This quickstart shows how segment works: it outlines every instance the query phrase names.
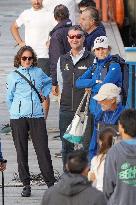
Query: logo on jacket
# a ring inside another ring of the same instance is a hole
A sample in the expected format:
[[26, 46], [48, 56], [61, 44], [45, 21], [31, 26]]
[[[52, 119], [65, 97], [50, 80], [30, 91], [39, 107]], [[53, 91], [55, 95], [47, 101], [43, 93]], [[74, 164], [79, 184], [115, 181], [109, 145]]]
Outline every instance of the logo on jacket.
[[121, 169], [118, 175], [120, 180], [126, 184], [130, 185], [131, 186], [136, 186], [136, 165], [132, 165], [126, 162], [127, 163], [122, 164]]
[[70, 70], [68, 66], [68, 64], [66, 64], [64, 70], [68, 71], [69, 70]]
[[82, 70], [86, 70], [88, 68], [85, 66], [79, 66], [78, 69]]

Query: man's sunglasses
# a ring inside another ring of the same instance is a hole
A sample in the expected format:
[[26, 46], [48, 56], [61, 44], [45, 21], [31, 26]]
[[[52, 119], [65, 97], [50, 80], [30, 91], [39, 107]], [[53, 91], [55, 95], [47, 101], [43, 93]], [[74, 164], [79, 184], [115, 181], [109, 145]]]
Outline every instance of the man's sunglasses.
[[28, 57], [24, 56], [20, 58], [24, 61], [28, 60], [29, 61], [33, 60], [33, 59], [32, 55], [31, 57]]
[[67, 36], [71, 39], [77, 38], [75, 39], [80, 39], [84, 36], [82, 34], [78, 34], [76, 35], [69, 35]]

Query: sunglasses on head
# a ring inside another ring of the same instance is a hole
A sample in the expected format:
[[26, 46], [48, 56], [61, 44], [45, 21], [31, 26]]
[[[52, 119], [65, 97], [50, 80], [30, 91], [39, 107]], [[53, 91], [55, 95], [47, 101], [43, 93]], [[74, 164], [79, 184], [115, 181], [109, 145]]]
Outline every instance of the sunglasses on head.
[[24, 61], [26, 61], [26, 60], [30, 61], [34, 58], [31, 56], [29, 57], [23, 56], [20, 58]]
[[67, 36], [71, 39], [77, 38], [75, 39], [80, 39], [84, 36], [82, 34], [78, 34], [76, 35], [69, 35]]

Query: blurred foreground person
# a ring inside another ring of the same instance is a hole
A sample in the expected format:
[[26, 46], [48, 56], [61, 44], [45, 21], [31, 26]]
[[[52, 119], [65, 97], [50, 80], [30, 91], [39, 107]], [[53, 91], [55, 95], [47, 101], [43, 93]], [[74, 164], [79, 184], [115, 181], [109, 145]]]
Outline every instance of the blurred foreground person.
[[67, 173], [64, 174], [59, 182], [53, 187], [46, 191], [44, 195], [42, 200], [41, 205], [66, 205], [64, 204], [71, 205], [100, 205], [106, 205], [106, 201], [104, 196], [102, 192], [99, 191], [92, 187], [91, 183], [88, 181], [87, 177], [89, 168], [88, 167], [88, 162], [86, 153], [83, 151], [74, 151], [68, 155], [66, 166], [67, 168]]
[[134, 205], [136, 201], [136, 110], [130, 109], [123, 111], [120, 117], [119, 122], [119, 132], [122, 138], [122, 140], [111, 148], [107, 154], [106, 160], [105, 163], [104, 178], [103, 189], [105, 195], [108, 200], [108, 205], [114, 205], [112, 204], [123, 205]]

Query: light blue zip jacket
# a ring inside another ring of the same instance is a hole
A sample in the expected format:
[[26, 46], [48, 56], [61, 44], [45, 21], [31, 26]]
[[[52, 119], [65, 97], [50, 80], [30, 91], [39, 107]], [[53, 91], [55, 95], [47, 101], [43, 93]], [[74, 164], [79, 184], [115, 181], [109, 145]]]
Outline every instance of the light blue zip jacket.
[[[8, 75], [7, 86], [8, 90], [7, 91], [7, 102], [10, 114], [10, 119], [17, 119], [25, 117], [30, 118], [36, 118], [43, 117], [44, 115], [42, 105], [39, 98], [37, 94], [25, 80], [17, 73], [13, 71]], [[46, 75], [42, 70], [41, 68], [35, 67], [25, 68], [20, 66], [17, 70], [21, 73], [33, 83], [41, 95], [47, 97], [51, 91], [52, 86], [51, 79], [51, 78]]]

